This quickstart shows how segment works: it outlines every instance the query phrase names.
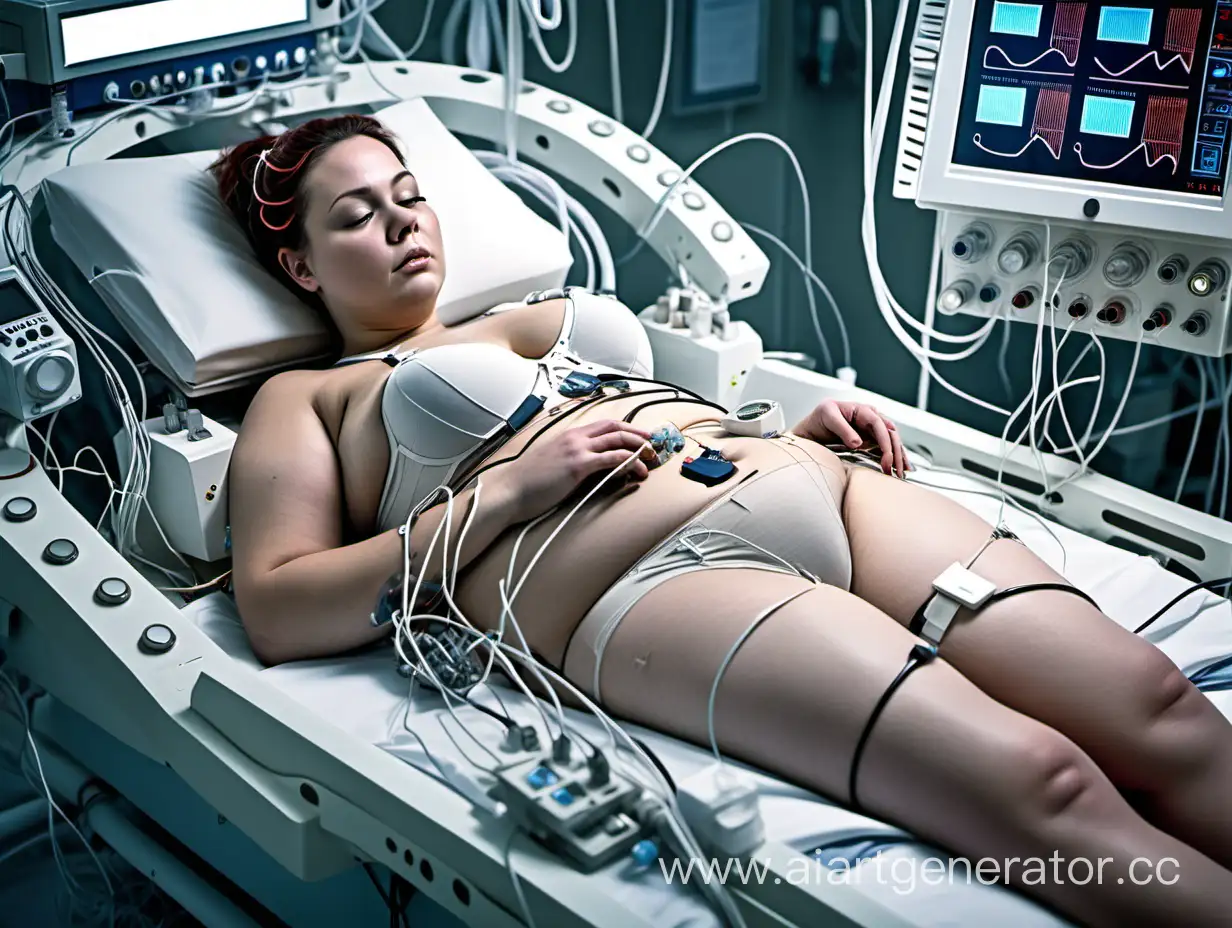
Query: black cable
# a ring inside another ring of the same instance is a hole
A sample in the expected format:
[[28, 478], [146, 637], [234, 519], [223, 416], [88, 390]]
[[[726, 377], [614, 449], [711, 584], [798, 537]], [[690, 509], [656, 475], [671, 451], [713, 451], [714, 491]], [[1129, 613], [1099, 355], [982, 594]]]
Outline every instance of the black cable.
[[1183, 599], [1195, 592], [1202, 589], [1207, 589], [1232, 583], [1232, 577], [1225, 577], [1196, 584], [1188, 588], [1176, 596], [1141, 625], [1133, 631], [1138, 635], [1155, 622], [1164, 614]]
[[678, 793], [677, 788], [671, 776], [666, 767], [653, 751], [641, 740], [630, 735], [631, 740], [641, 748], [651, 760], [657, 768], [673, 793]]
[[[678, 396], [673, 398], [665, 399], [652, 400], [634, 407], [624, 418], [625, 423], [631, 423], [634, 417], [646, 407], [663, 404], [681, 402], [682, 400]], [[707, 400], [700, 400], [699, 402], [720, 410], [726, 414], [726, 410], [718, 404]], [[656, 391], [645, 391], [648, 393]]]
[[993, 593], [986, 602], [986, 606], [1022, 593], [1037, 591], [1052, 590], [1069, 593], [1076, 595], [1085, 600], [1097, 609], [1101, 609], [1097, 603], [1086, 593], [1071, 584], [1056, 582], [1043, 582], [1027, 584], [1004, 588]]
[[395, 909], [389, 895], [381, 884], [379, 880], [374, 872], [370, 863], [364, 861], [362, 868], [369, 878], [382, 900], [391, 916], [391, 923], [394, 916]]

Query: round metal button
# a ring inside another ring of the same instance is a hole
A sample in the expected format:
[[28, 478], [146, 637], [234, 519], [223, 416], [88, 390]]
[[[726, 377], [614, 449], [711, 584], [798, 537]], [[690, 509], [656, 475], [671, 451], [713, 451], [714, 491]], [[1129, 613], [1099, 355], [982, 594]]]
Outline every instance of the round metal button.
[[131, 590], [126, 582], [119, 578], [105, 578], [97, 587], [94, 596], [95, 601], [101, 605], [112, 606], [122, 604], [128, 600], [131, 594]]
[[614, 129], [611, 123], [605, 120], [594, 120], [589, 124], [589, 128], [592, 133], [601, 137], [609, 137], [614, 133]]
[[712, 234], [715, 239], [720, 242], [728, 242], [732, 240], [734, 232], [731, 225], [726, 221], [719, 220], [712, 227]]
[[628, 156], [634, 161], [638, 163], [647, 163], [650, 159], [650, 155], [649, 151], [645, 146], [636, 143], [629, 146], [627, 150]]
[[692, 191], [688, 191], [683, 194], [682, 199], [685, 206], [693, 211], [704, 209], [705, 203], [700, 195]]
[[19, 523], [28, 521], [34, 518], [37, 513], [37, 507], [34, 501], [25, 497], [14, 497], [5, 504], [3, 510], [4, 518], [11, 522]]
[[73, 562], [78, 556], [78, 548], [72, 541], [66, 538], [54, 539], [47, 545], [43, 553], [44, 560], [52, 564], [62, 566]]
[[546, 104], [550, 110], [559, 114], [565, 114], [571, 112], [572, 108], [571, 104], [567, 101], [562, 99], [553, 99]]
[[670, 187], [679, 179], [681, 175], [679, 171], [673, 170], [665, 170], [658, 175], [657, 179], [660, 184], [665, 187]]
[[170, 650], [176, 644], [176, 637], [171, 628], [162, 624], [152, 624], [144, 629], [138, 643], [139, 649], [148, 654], [162, 654]]

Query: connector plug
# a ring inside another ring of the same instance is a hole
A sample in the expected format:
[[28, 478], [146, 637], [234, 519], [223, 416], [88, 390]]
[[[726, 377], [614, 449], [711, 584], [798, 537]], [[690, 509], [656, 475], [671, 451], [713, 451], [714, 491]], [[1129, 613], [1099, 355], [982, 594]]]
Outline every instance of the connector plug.
[[701, 842], [716, 853], [733, 857], [742, 857], [760, 845], [765, 839], [765, 825], [760, 813], [757, 792], [752, 781], [732, 768], [715, 763], [678, 784], [677, 800], [683, 817]]

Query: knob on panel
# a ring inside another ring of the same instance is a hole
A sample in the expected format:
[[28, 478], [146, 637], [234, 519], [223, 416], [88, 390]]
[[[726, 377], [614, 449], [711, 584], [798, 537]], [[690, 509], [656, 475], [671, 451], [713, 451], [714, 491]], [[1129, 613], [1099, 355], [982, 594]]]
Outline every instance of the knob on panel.
[[1036, 262], [1040, 251], [1038, 239], [1031, 233], [1025, 231], [1016, 234], [1009, 239], [998, 254], [996, 263], [999, 269], [1004, 273], [1012, 276], [1028, 269]]
[[1110, 285], [1120, 288], [1131, 287], [1138, 283], [1145, 275], [1151, 259], [1145, 248], [1133, 242], [1123, 242], [1117, 246], [1105, 262], [1103, 269], [1104, 276]]
[[54, 350], [35, 358], [27, 368], [25, 378], [27, 389], [32, 398], [44, 403], [55, 399], [63, 394], [71, 385], [75, 371], [75, 366], [72, 358], [66, 351]]
[[123, 580], [119, 578], [107, 578], [100, 582], [95, 591], [94, 598], [100, 605], [114, 606], [122, 604], [130, 598], [131, 592], [129, 585]]

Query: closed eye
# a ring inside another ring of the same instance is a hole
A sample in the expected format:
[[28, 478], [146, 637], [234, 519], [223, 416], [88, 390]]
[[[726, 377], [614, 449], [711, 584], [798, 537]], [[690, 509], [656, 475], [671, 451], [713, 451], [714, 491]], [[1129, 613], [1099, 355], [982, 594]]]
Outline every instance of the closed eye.
[[[346, 224], [346, 228], [356, 228], [363, 225], [372, 218], [373, 213], [367, 213], [351, 222]], [[405, 207], [412, 207], [422, 202], [426, 202], [426, 198], [422, 196], [415, 196], [399, 201], [399, 204]]]

